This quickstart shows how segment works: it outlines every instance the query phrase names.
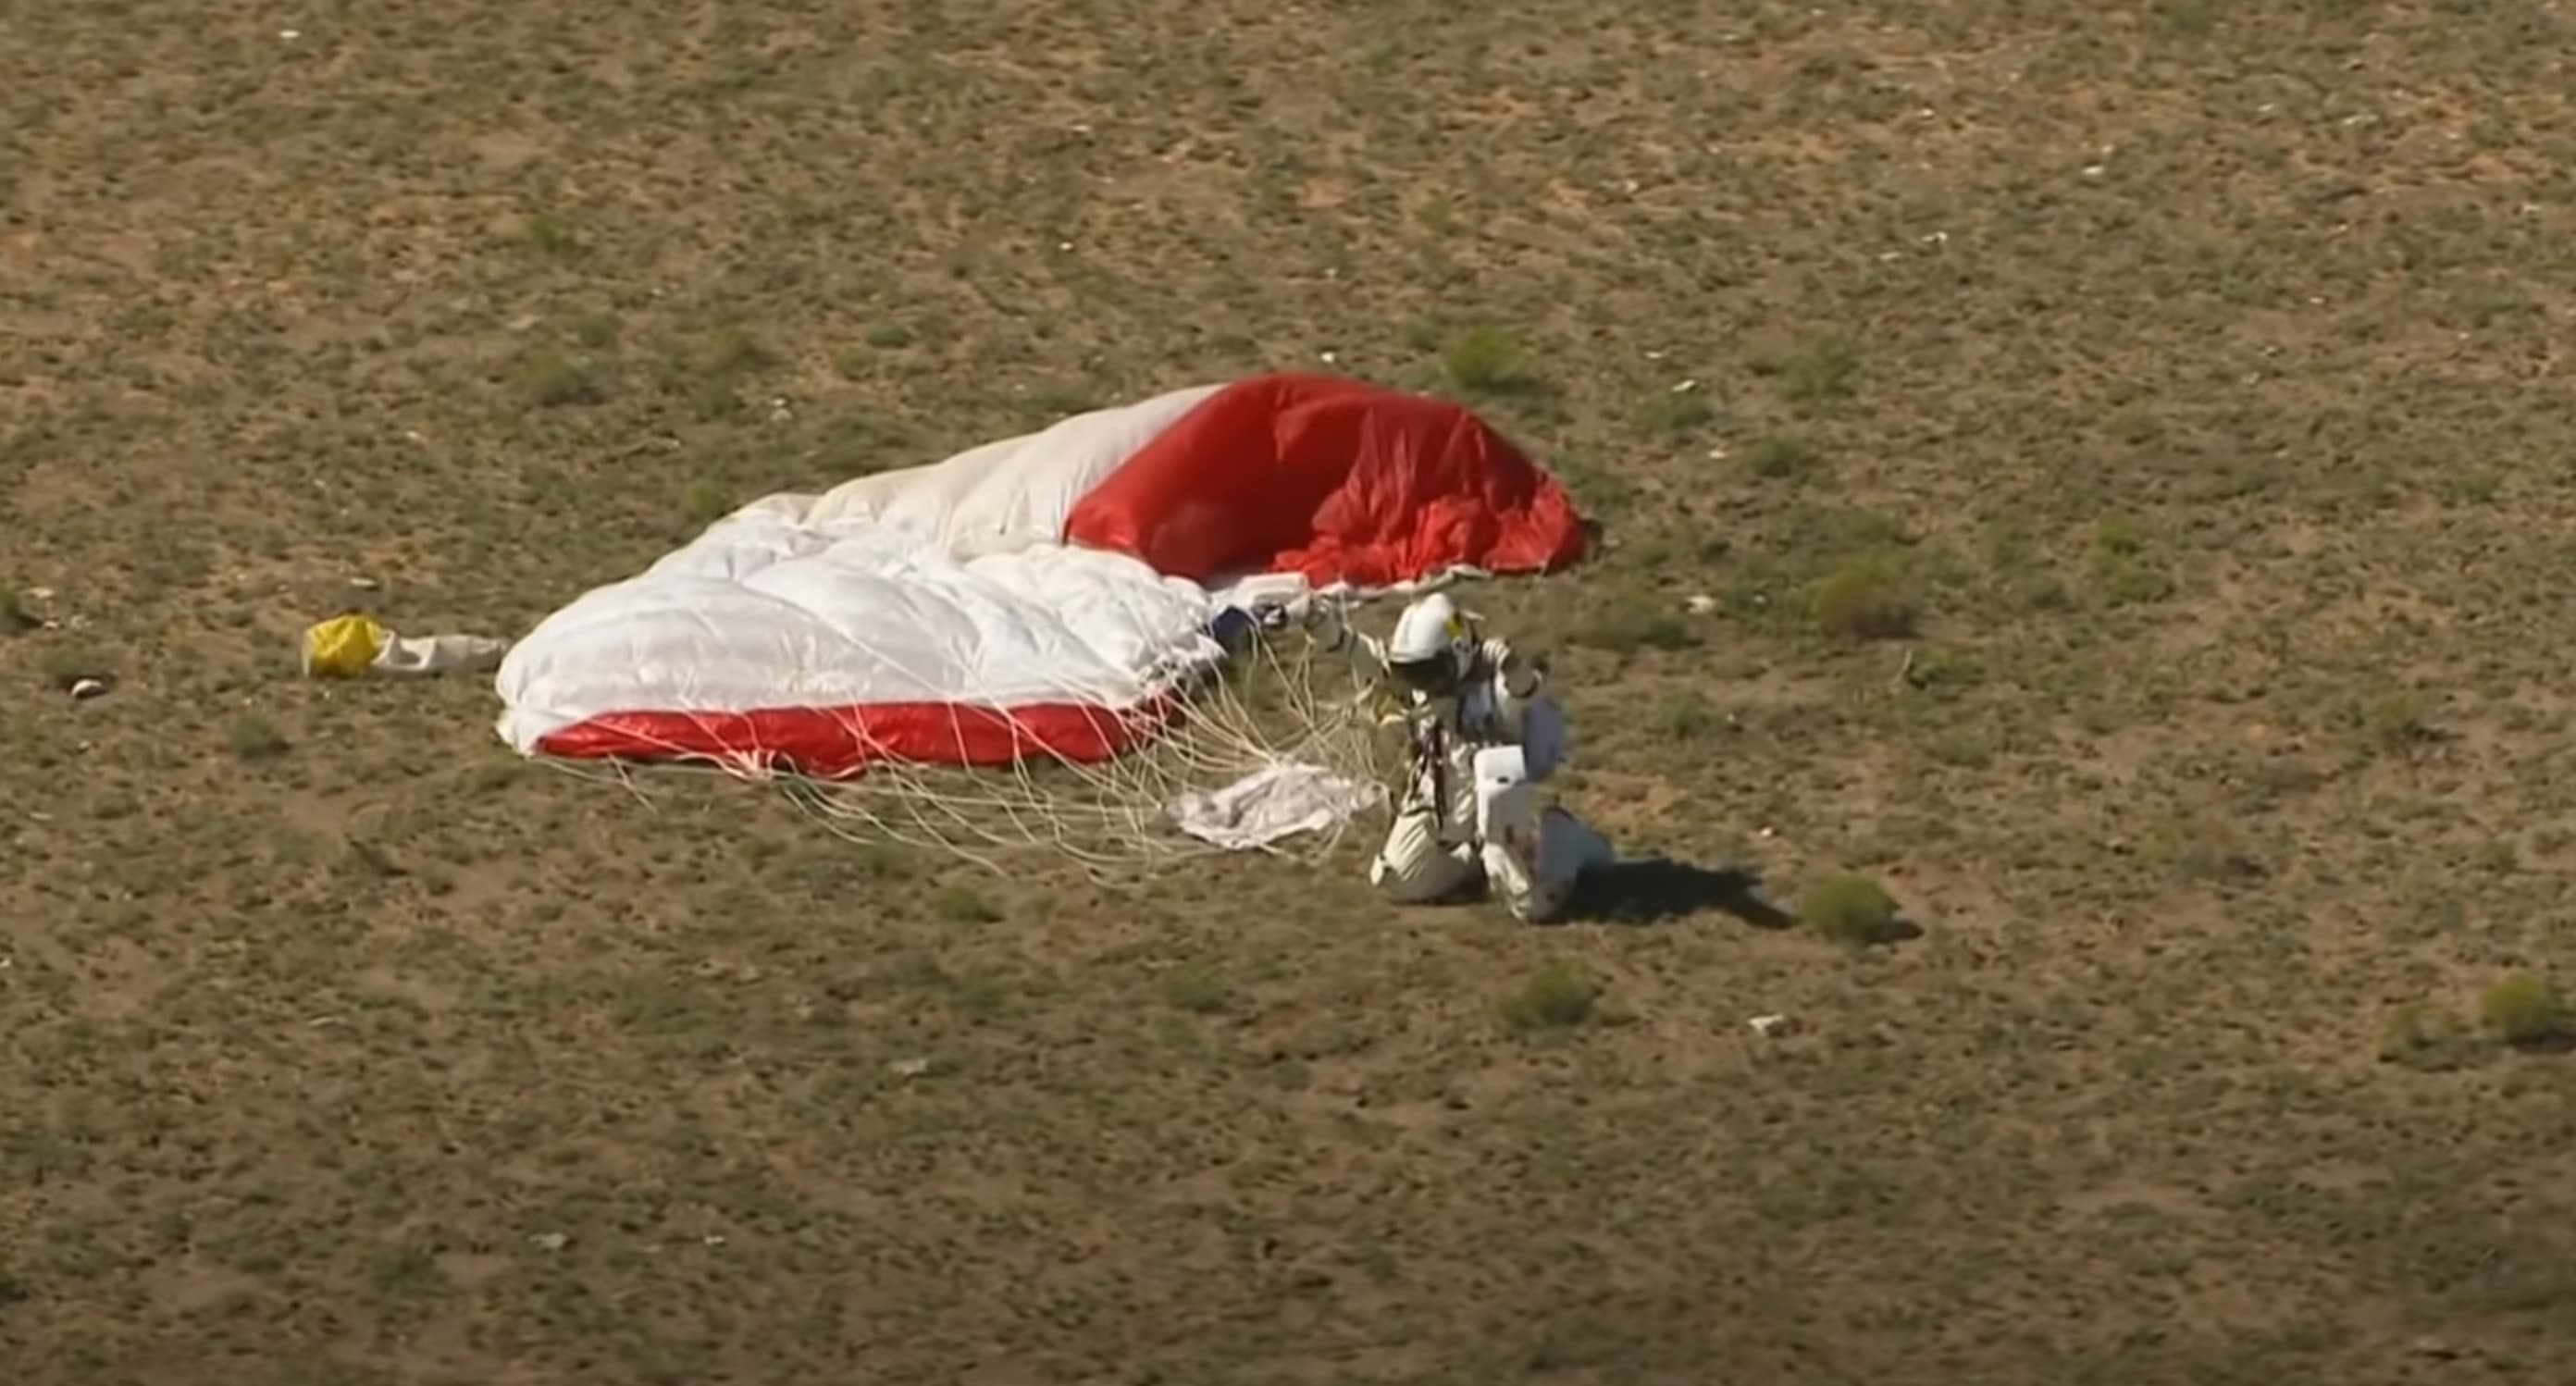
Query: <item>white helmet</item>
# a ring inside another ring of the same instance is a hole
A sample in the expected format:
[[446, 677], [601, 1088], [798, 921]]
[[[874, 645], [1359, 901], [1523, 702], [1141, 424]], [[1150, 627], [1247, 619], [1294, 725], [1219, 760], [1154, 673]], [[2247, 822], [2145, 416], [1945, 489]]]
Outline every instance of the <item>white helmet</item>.
[[1386, 648], [1389, 671], [1399, 683], [1428, 696], [1439, 697], [1454, 692], [1469, 670], [1476, 643], [1471, 625], [1446, 594], [1432, 593], [1409, 604], [1399, 616]]

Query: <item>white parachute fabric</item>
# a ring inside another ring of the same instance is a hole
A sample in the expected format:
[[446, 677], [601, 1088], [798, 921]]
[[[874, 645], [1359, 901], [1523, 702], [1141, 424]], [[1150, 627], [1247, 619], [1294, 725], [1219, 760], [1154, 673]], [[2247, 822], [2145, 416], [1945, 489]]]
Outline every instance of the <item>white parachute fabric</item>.
[[1196, 839], [1229, 850], [1259, 849], [1294, 835], [1328, 831], [1386, 800], [1385, 785], [1354, 779], [1308, 762], [1273, 762], [1213, 792], [1188, 791], [1172, 801], [1171, 812], [1181, 830]]
[[1194, 584], [1164, 577], [1125, 555], [1050, 546], [959, 561], [911, 536], [862, 529], [841, 535], [799, 529], [792, 548], [769, 525], [721, 523], [643, 578], [589, 592], [541, 623], [499, 672], [511, 705], [502, 722], [502, 735], [523, 748], [566, 726], [638, 706], [712, 711], [779, 706], [899, 709], [983, 705], [1001, 708], [1068, 700], [1110, 709], [1140, 707], [1183, 672], [1222, 657], [1207, 634], [1208, 595]]
[[594, 718], [638, 709], [715, 714], [777, 708], [866, 708], [888, 741], [940, 737], [917, 724], [963, 709], [1074, 705], [1111, 714], [1140, 709], [1222, 653], [1204, 633], [1215, 607], [1207, 589], [1119, 553], [1066, 546], [1058, 538], [1066, 511], [1140, 444], [1213, 393], [1205, 385], [1070, 418], [1039, 432], [983, 445], [934, 464], [860, 477], [819, 496], [779, 493], [749, 503], [634, 577], [587, 591], [518, 641], [498, 670], [502, 737], [526, 754], [549, 736]]

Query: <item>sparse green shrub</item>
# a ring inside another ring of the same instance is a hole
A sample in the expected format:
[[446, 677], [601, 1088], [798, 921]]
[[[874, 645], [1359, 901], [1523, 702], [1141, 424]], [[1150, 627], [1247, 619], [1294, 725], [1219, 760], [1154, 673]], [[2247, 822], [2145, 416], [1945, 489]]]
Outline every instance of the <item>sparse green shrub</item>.
[[2097, 550], [2105, 554], [2121, 557], [2131, 556], [2141, 552], [2144, 546], [2143, 537], [2132, 523], [2124, 519], [2113, 518], [2102, 521], [2096, 527], [2095, 542]]
[[1657, 720], [1662, 734], [1674, 742], [1690, 742], [1705, 736], [1718, 725], [1719, 715], [1704, 695], [1694, 690], [1674, 694], [1663, 704]]
[[528, 220], [526, 228], [527, 239], [532, 246], [543, 253], [555, 256], [571, 256], [580, 253], [583, 248], [581, 240], [566, 221], [553, 213], [538, 213]]
[[1715, 419], [1717, 410], [1704, 394], [1696, 390], [1656, 396], [1645, 411], [1645, 425], [1649, 431], [1674, 435], [1684, 435], [1703, 427]]
[[1165, 979], [1163, 989], [1168, 1002], [1181, 1010], [1205, 1014], [1224, 1010], [1231, 1003], [1230, 989], [1222, 977], [1208, 969], [1194, 966], [1177, 969]]
[[233, 724], [230, 735], [231, 748], [237, 757], [246, 761], [265, 761], [281, 757], [291, 748], [287, 738], [266, 720], [254, 715], [241, 718]]
[[1823, 938], [1851, 947], [1864, 947], [1901, 941], [1908, 932], [1895, 899], [1874, 879], [1855, 873], [1844, 873], [1816, 883], [1803, 898], [1798, 912], [1800, 921]]
[[738, 418], [747, 408], [742, 389], [756, 376], [782, 363], [781, 358], [744, 328], [730, 326], [713, 334], [698, 350], [667, 356], [659, 370], [663, 388], [687, 400], [696, 417], [711, 421]]
[[2033, 612], [2062, 612], [2074, 606], [2074, 594], [2062, 580], [2051, 574], [2039, 572], [2007, 580], [2006, 595]]
[[0, 635], [16, 634], [34, 628], [39, 623], [28, 611], [19, 593], [13, 589], [0, 587]]
[[779, 357], [744, 328], [730, 327], [716, 333], [710, 343], [701, 365], [706, 374], [737, 380], [779, 365]]
[[1557, 459], [1556, 469], [1561, 479], [1586, 509], [1605, 516], [1625, 514], [1636, 506], [1642, 493], [1632, 479], [1618, 472], [1590, 463], [1578, 456], [1564, 456]]
[[891, 350], [910, 346], [916, 339], [913, 329], [899, 324], [885, 324], [871, 329], [864, 338], [867, 344], [880, 349]]
[[1909, 686], [1945, 699], [1955, 698], [1983, 684], [1988, 673], [1976, 654], [1955, 650], [1928, 649], [1918, 651], [1907, 667], [1905, 678]]
[[935, 910], [939, 918], [951, 923], [976, 924], [997, 922], [1004, 917], [1000, 908], [972, 888], [960, 886], [943, 891], [935, 902]]
[[1681, 612], [1671, 608], [1655, 595], [1639, 593], [1614, 602], [1578, 629], [1573, 638], [1579, 642], [1622, 655], [1642, 649], [1680, 650], [1698, 645], [1701, 637]]
[[1624, 564], [1661, 575], [1675, 569], [1687, 570], [1688, 575], [1697, 576], [1728, 561], [1733, 545], [1727, 536], [1668, 529], [1646, 533], [1628, 541], [1623, 559]]
[[531, 401], [542, 407], [557, 407], [598, 403], [606, 397], [605, 385], [598, 371], [587, 362], [577, 360], [548, 347], [533, 353], [521, 367], [522, 388]]
[[1982, 770], [1990, 768], [1999, 750], [1999, 742], [1989, 728], [1951, 730], [1935, 735], [1923, 745], [1924, 753], [1936, 763], [1961, 769]]
[[1815, 587], [1812, 607], [1815, 618], [1827, 634], [1846, 639], [1902, 639], [1915, 633], [1921, 611], [1896, 564], [1885, 556], [1869, 555], [1845, 560]]
[[1858, 347], [1851, 340], [1834, 334], [1812, 338], [1785, 354], [1757, 358], [1752, 364], [1757, 373], [1776, 377], [1783, 398], [1804, 408], [1853, 395], [1859, 363]]
[[1443, 353], [1443, 372], [1454, 389], [1473, 394], [1502, 394], [1525, 390], [1536, 382], [1526, 362], [1524, 350], [1515, 338], [1494, 327], [1473, 327], [1450, 340]]
[[2169, 571], [2150, 555], [2145, 537], [2132, 523], [2122, 518], [2106, 519], [2096, 526], [2092, 564], [2096, 585], [2112, 605], [2150, 605], [2174, 596], [2179, 587]]
[[951, 1001], [958, 1011], [967, 1015], [988, 1017], [1000, 1014], [1010, 1005], [1011, 993], [1000, 979], [987, 976], [970, 976], [956, 979], [952, 982]]
[[723, 517], [732, 508], [724, 492], [712, 483], [700, 481], [691, 484], [683, 494], [683, 513], [689, 522], [703, 526]]
[[914, 861], [899, 849], [888, 844], [878, 843], [864, 845], [851, 857], [851, 868], [859, 877], [878, 882], [893, 882], [910, 880], [916, 876], [918, 869]]
[[1811, 469], [1817, 460], [1817, 453], [1813, 445], [1802, 439], [1787, 435], [1767, 435], [1755, 441], [1745, 455], [1745, 465], [1752, 474], [1763, 479], [1780, 480], [1800, 475]]
[[2181, 880], [2222, 889], [2243, 889], [2269, 878], [2273, 869], [2265, 862], [2260, 843], [2229, 821], [2187, 816], [2149, 832], [2140, 846], [2142, 858], [2160, 863]]
[[1515, 1031], [1573, 1028], [1591, 1020], [1602, 993], [1601, 984], [1577, 964], [1559, 961], [1541, 968], [1502, 1004], [1504, 1021]]
[[736, 420], [745, 414], [747, 408], [738, 383], [729, 377], [707, 375], [684, 389], [691, 413], [700, 421], [713, 422]]
[[2438, 739], [2427, 718], [2425, 702], [2420, 696], [2405, 691], [2376, 697], [2361, 710], [2362, 731], [2372, 746], [2389, 751], [2403, 751]]
[[2576, 1043], [2576, 1014], [2565, 995], [2551, 981], [2527, 974], [2517, 974], [2491, 985], [2480, 1000], [2481, 1020], [2506, 1043], [2520, 1048], [2544, 1048]]
[[1801, 527], [1819, 542], [1836, 545], [1839, 551], [1893, 564], [1896, 551], [1915, 547], [1921, 539], [1902, 516], [1863, 507], [1831, 506], [1805, 510]]
[[2179, 589], [2171, 574], [2161, 567], [2143, 558], [2105, 557], [2096, 562], [2096, 579], [2103, 595], [2112, 605], [2127, 606], [2151, 605], [2171, 598]]

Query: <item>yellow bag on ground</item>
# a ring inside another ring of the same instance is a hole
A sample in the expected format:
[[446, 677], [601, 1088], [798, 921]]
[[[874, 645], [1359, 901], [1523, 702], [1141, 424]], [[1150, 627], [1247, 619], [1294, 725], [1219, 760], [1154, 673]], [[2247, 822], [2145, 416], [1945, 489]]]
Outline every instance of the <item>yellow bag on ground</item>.
[[303, 646], [303, 671], [308, 678], [353, 678], [365, 676], [388, 643], [388, 632], [378, 623], [365, 615], [349, 614], [321, 622], [306, 630]]
[[497, 669], [510, 645], [494, 637], [459, 634], [405, 636], [364, 615], [352, 613], [326, 620], [308, 628], [304, 636], [302, 663], [307, 678], [418, 677]]

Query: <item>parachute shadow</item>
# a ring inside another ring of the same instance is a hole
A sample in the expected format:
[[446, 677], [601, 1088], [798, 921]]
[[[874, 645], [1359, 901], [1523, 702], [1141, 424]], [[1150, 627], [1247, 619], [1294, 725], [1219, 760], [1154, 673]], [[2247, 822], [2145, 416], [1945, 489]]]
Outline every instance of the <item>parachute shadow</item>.
[[1710, 912], [1722, 913], [1752, 927], [1767, 930], [1786, 929], [1796, 923], [1793, 915], [1762, 897], [1759, 876], [1749, 869], [1704, 867], [1663, 857], [1625, 859], [1584, 873], [1567, 920], [1648, 926]]

